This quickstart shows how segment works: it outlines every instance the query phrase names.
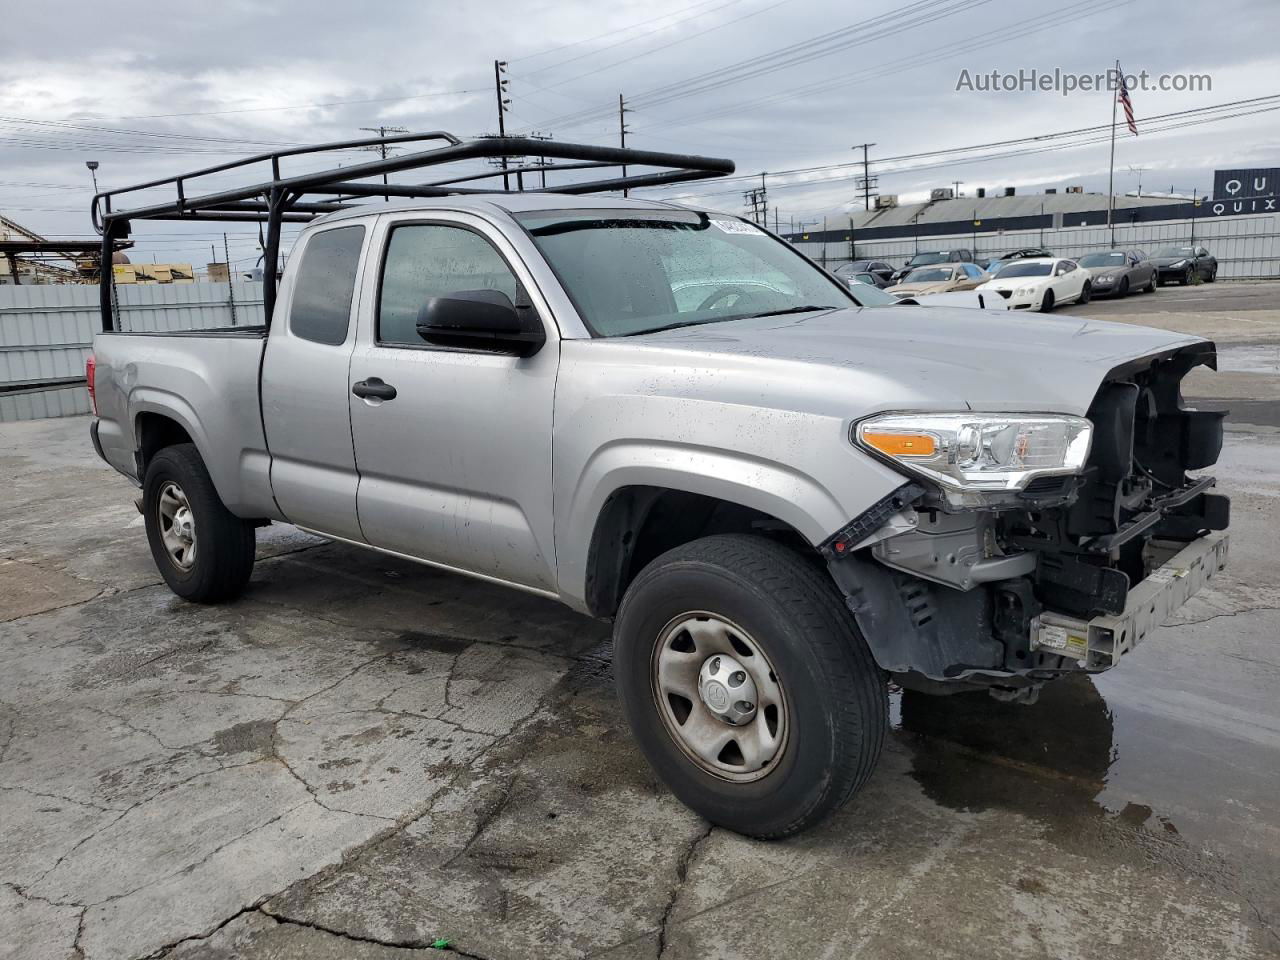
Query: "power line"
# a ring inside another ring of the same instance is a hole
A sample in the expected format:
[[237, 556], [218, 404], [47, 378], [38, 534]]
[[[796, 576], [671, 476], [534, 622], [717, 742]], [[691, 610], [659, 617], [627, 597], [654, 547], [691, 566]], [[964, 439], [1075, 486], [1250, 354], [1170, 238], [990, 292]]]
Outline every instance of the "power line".
[[[631, 98], [639, 107], [646, 108], [691, 96], [697, 96], [726, 85], [774, 72], [801, 60], [811, 60], [908, 30], [917, 30], [922, 23], [951, 16], [990, 2], [992, 0], [917, 0], [903, 8], [795, 43], [707, 72], [653, 88]], [[546, 121], [547, 125], [573, 125], [599, 118], [600, 109], [569, 114]]]
[[[994, 148], [1039, 143], [1071, 137], [1109, 131], [1110, 123], [1005, 140], [923, 151], [880, 158], [878, 164], [895, 163]], [[1280, 93], [1194, 108], [1140, 118], [1144, 124], [1156, 123], [1241, 107], [1262, 106], [1280, 100]], [[860, 160], [773, 171], [774, 175], [798, 175], [831, 171], [863, 165]], [[754, 179], [757, 174], [743, 174], [715, 179], [717, 185]], [[1213, 119], [1231, 119], [1232, 115]], [[727, 195], [735, 190], [719, 191]], [[703, 197], [713, 194], [689, 194]]]
[[1063, 15], [1090, 16], [1135, 1], [1127, 0], [1084, 0], [1073, 7], [1066, 7], [992, 31], [981, 33], [931, 49], [918, 51], [910, 58], [899, 58], [891, 62], [806, 84], [780, 92], [716, 108], [710, 111], [663, 122], [669, 126], [680, 126], [738, 113], [746, 107], [764, 103], [780, 102], [822, 92], [837, 84], [844, 88], [851, 84], [874, 80], [935, 63], [941, 58], [959, 55], [979, 49], [988, 50], [995, 43], [1019, 39], [1036, 32], [1061, 25]]

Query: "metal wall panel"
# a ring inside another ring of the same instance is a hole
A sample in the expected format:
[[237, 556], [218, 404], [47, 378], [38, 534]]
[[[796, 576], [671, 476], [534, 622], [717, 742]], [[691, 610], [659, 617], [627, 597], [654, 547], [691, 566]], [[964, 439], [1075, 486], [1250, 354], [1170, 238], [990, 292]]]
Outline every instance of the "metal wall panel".
[[[58, 380], [82, 379], [92, 339], [100, 327], [98, 285], [67, 284], [63, 285], [0, 285], [0, 387], [21, 387]], [[122, 284], [115, 287], [119, 329], [133, 331], [170, 331], [260, 325], [264, 322], [262, 282], [241, 282], [231, 285], [205, 282], [192, 284]], [[42, 391], [0, 394], [0, 421], [88, 413], [88, 400], [83, 386]]]

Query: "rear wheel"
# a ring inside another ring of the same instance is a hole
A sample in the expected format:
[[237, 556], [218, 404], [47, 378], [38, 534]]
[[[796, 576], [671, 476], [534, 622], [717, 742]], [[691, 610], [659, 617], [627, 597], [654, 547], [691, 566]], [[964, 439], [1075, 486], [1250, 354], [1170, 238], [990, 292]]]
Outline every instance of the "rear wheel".
[[158, 570], [175, 594], [193, 602], [212, 603], [234, 598], [242, 592], [254, 565], [256, 533], [254, 525], [231, 514], [220, 499], [195, 445], [187, 443], [164, 448], [148, 463], [143, 488], [143, 508], [148, 539]]
[[1144, 292], [1149, 293], [1153, 293], [1156, 291], [1157, 283], [1157, 274], [1153, 271], [1147, 284], [1144, 289]]
[[684, 803], [717, 825], [760, 838], [779, 838], [803, 830], [837, 809], [868, 779], [881, 750], [888, 721], [885, 681], [836, 590], [823, 571], [789, 549], [761, 537], [722, 534], [677, 547], [656, 559], [637, 576], [625, 595], [615, 626], [615, 678], [622, 709], [640, 746], [655, 771]]
[[1041, 312], [1050, 312], [1054, 309], [1055, 303], [1055, 298], [1052, 290], [1047, 290], [1044, 294], [1040, 308]]
[[1215, 282], [1216, 279], [1217, 267], [1213, 266], [1206, 277], [1206, 282], [1211, 283]]
[[1192, 284], [1193, 274], [1192, 269], [1188, 267], [1184, 273], [1180, 281], [1184, 286]]

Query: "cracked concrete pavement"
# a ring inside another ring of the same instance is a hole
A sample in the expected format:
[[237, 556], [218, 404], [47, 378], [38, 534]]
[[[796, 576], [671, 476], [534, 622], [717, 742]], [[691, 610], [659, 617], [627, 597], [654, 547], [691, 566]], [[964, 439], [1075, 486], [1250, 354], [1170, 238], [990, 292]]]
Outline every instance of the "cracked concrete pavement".
[[543, 600], [312, 538], [284, 525], [261, 530], [255, 578], [242, 601], [213, 609], [183, 604], [158, 582], [128, 484], [93, 457], [84, 418], [0, 425], [0, 849], [0, 956], [36, 960], [437, 957], [440, 937], [460, 956], [486, 958], [983, 957], [1259, 958], [1280, 956], [1280, 582], [1273, 551], [1280, 524], [1280, 429], [1233, 421], [1218, 476], [1235, 501], [1231, 569], [1110, 674], [1049, 687], [1034, 707], [999, 704], [985, 697], [892, 697], [894, 731], [870, 785], [828, 824], [784, 843], [757, 843], [709, 826], [668, 795], [632, 745], [612, 699], [608, 628]]

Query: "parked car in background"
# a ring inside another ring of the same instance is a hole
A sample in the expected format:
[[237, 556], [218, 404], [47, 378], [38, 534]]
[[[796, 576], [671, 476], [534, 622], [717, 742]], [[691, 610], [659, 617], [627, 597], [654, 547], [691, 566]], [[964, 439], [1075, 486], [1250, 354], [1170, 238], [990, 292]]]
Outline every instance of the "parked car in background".
[[1218, 269], [1218, 261], [1204, 246], [1188, 245], [1186, 246], [1171, 246], [1160, 249], [1152, 259], [1157, 269], [1157, 283], [1177, 281], [1189, 285], [1197, 276], [1205, 282], [1214, 282]]
[[893, 267], [889, 263], [879, 260], [856, 260], [849, 263], [840, 265], [833, 270], [834, 274], [847, 282], [850, 277], [858, 277], [860, 282], [867, 283], [868, 279], [862, 279], [862, 275], [866, 276], [873, 285], [883, 288], [890, 285], [895, 272]]
[[1077, 264], [1089, 272], [1092, 282], [1092, 296], [1112, 295], [1123, 297], [1133, 290], [1140, 290], [1154, 293], [1157, 283], [1155, 264], [1143, 252], [1134, 250], [1105, 250], [1088, 254], [1078, 259]]
[[996, 277], [978, 287], [979, 291], [994, 291], [1009, 301], [1012, 309], [1030, 309], [1050, 312], [1058, 305], [1069, 302], [1087, 303], [1091, 296], [1091, 281], [1089, 272], [1070, 259], [1058, 258], [1032, 258], [1010, 262], [1004, 266]]
[[987, 279], [984, 273], [975, 263], [957, 263], [915, 268], [899, 282], [887, 288], [886, 292], [898, 297], [921, 296], [963, 290], [972, 290]]
[[894, 275], [894, 282], [900, 282], [903, 277], [914, 268], [952, 262], [974, 262], [972, 250], [962, 248], [958, 249], [918, 252], [904, 263], [904, 268]]

